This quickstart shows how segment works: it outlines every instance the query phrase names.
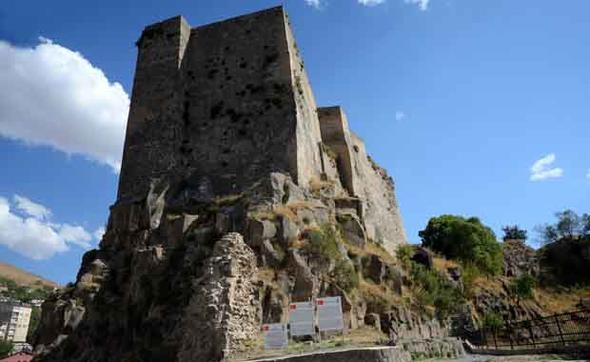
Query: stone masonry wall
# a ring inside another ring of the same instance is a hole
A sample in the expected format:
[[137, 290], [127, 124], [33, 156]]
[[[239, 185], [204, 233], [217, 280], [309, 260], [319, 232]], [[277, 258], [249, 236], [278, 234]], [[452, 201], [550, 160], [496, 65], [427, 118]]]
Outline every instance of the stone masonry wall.
[[400, 244], [408, 243], [395, 193], [395, 186], [392, 179], [383, 168], [379, 167], [367, 154], [364, 143], [357, 135], [351, 133], [353, 145], [353, 167], [356, 195], [363, 200], [363, 216], [368, 237], [383, 244], [386, 249], [393, 255]]
[[315, 111], [315, 103], [282, 6], [263, 11], [191, 29], [182, 18], [178, 17], [147, 27], [138, 42], [139, 54], [119, 189], [119, 200], [145, 194], [152, 179], [165, 177], [186, 180], [187, 187], [203, 198], [216, 195], [237, 193], [273, 171], [288, 172], [300, 184], [305, 184], [321, 172], [319, 123]]
[[398, 245], [407, 242], [405, 232], [396, 200], [393, 181], [386, 171], [374, 163], [367, 154], [364, 143], [361, 139], [349, 130], [347, 117], [341, 107], [319, 108], [320, 123], [323, 142], [337, 154], [337, 164], [341, 182], [351, 196], [360, 198], [362, 202], [362, 216], [368, 237], [384, 245], [389, 252], [394, 253]]

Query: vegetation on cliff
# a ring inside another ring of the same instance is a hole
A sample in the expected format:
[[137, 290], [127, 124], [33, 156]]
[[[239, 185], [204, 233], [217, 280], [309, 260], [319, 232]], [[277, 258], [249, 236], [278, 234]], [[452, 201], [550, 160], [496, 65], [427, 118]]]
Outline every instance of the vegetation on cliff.
[[502, 270], [502, 251], [501, 246], [497, 241], [492, 229], [485, 225], [476, 217], [465, 218], [460, 216], [450, 215], [443, 215], [430, 219], [425, 229], [419, 232], [423, 246], [430, 248], [434, 251], [438, 252], [447, 258], [458, 260], [464, 263], [472, 263], [483, 273], [487, 275], [498, 275]]

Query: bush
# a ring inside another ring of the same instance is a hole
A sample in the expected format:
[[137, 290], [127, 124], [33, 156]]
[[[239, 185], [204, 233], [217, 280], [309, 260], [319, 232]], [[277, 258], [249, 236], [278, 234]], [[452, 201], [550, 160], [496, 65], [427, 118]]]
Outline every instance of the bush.
[[512, 240], [523, 240], [523, 241], [527, 239], [527, 231], [519, 228], [516, 224], [511, 226], [506, 226], [502, 228], [503, 232], [504, 232], [503, 241]]
[[471, 298], [473, 295], [473, 288], [475, 284], [476, 279], [481, 276], [479, 269], [471, 263], [464, 263], [462, 266], [462, 278], [464, 289], [464, 294], [466, 298]]
[[336, 266], [332, 273], [332, 276], [335, 280], [336, 285], [341, 288], [347, 292], [357, 288], [359, 284], [359, 278], [357, 273], [353, 266], [348, 262], [341, 259], [336, 262]]
[[503, 323], [503, 319], [499, 313], [491, 311], [490, 311], [486, 313], [482, 322], [483, 323], [483, 327], [489, 328], [494, 330], [499, 328], [502, 327]]
[[338, 246], [340, 237], [337, 230], [328, 225], [324, 225], [320, 230], [313, 230], [309, 231], [308, 236], [309, 241], [304, 250], [313, 258], [316, 259], [320, 266], [329, 266], [330, 262], [333, 260], [341, 258], [340, 250]]
[[539, 250], [541, 275], [540, 276], [541, 282], [546, 285], [559, 284], [567, 286], [584, 285], [590, 285], [590, 237], [573, 239], [564, 239], [548, 244]]
[[532, 299], [534, 295], [534, 289], [536, 285], [536, 281], [531, 275], [527, 274], [523, 274], [512, 281], [509, 286], [509, 289], [512, 296], [516, 301], [516, 304], [519, 305], [521, 300]]
[[484, 274], [493, 275], [497, 275], [502, 271], [503, 265], [503, 255], [501, 245], [497, 241], [495, 235], [491, 229], [483, 224], [478, 218], [472, 217], [467, 219], [460, 216], [448, 215], [441, 216], [430, 219], [426, 228], [419, 232], [423, 245], [433, 250], [442, 254], [447, 258], [459, 260], [465, 263], [472, 263], [480, 269]]
[[0, 340], [0, 358], [6, 357], [7, 356], [11, 353], [13, 349], [13, 345], [12, 342], [3, 340]]
[[305, 245], [305, 250], [311, 258], [315, 260], [322, 271], [326, 272], [331, 263], [335, 261], [335, 266], [329, 275], [333, 278], [336, 285], [345, 291], [348, 292], [358, 287], [359, 282], [359, 278], [352, 264], [344, 258], [340, 251], [339, 245], [341, 242], [341, 237], [338, 231], [329, 225], [325, 225], [319, 230], [313, 230], [309, 231], [308, 236], [309, 242]]
[[424, 310], [428, 306], [433, 306], [437, 317], [441, 320], [445, 319], [450, 315], [456, 312], [459, 306], [463, 303], [463, 299], [459, 289], [454, 286], [444, 275], [433, 269], [427, 269], [420, 264], [412, 263], [411, 278], [413, 285], [413, 291], [420, 308]]
[[412, 258], [415, 252], [415, 247], [412, 245], [407, 244], [405, 245], [400, 245], [397, 251], [397, 256], [403, 268], [407, 270], [411, 268], [411, 266]]

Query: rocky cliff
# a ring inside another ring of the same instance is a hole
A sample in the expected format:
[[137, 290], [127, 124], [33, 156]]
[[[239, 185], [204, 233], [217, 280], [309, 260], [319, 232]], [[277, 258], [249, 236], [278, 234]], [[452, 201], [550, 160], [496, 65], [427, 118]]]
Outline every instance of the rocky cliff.
[[[382, 329], [378, 320], [390, 304], [379, 303], [379, 293], [393, 298], [402, 292], [403, 276], [392, 255], [406, 239], [391, 177], [368, 157], [363, 142], [348, 129], [348, 122], [338, 107], [338, 116], [325, 118], [318, 110], [286, 15], [281, 7], [191, 29], [181, 16], [146, 27], [137, 43], [139, 51], [117, 201], [111, 208], [108, 226], [98, 249], [85, 253], [76, 281], [49, 298], [43, 306], [41, 326], [36, 334], [37, 358], [46, 361], [104, 361], [191, 360], [214, 361], [229, 359], [260, 346], [260, 324], [286, 321], [288, 303], [330, 295], [342, 295], [347, 329], [362, 327], [370, 314], [375, 328]], [[414, 318], [417, 327], [422, 320]]]

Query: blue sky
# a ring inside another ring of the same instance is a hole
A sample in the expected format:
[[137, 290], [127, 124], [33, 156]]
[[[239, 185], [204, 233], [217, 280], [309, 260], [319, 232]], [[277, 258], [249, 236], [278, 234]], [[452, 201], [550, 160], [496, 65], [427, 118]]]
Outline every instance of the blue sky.
[[[554, 1], [542, 0], [324, 0], [290, 0], [285, 2], [319, 105], [341, 104], [347, 111], [352, 128], [365, 140], [369, 151], [395, 178], [400, 206], [410, 240], [418, 243], [417, 233], [432, 216], [447, 213], [478, 216], [500, 235], [502, 225], [518, 223], [534, 237], [533, 226], [552, 221], [554, 212], [568, 207], [581, 212], [590, 212], [590, 50], [587, 39], [590, 32], [590, 2], [583, 0]], [[82, 253], [95, 245], [116, 194], [118, 161], [136, 54], [135, 43], [145, 25], [182, 13], [193, 26], [276, 5], [274, 1], [213, 0], [209, 1], [52, 1], [51, 5], [30, 0], [6, 1], [0, 4], [0, 217], [0, 259], [63, 283], [75, 278]]]

